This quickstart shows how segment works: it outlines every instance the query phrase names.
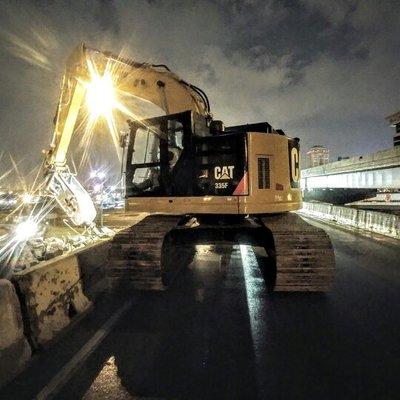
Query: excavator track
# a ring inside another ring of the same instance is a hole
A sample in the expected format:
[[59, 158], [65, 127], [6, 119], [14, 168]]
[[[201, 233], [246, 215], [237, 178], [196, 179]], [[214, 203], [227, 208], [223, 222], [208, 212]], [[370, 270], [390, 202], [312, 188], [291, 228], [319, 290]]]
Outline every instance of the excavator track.
[[[225, 226], [201, 224], [193, 228], [179, 224], [183, 217], [164, 215], [153, 215], [147, 217], [135, 225], [121, 231], [114, 237], [109, 254], [108, 278], [131, 282], [133, 288], [140, 290], [163, 290], [169, 279], [162, 281], [163, 272], [171, 270], [171, 276], [175, 276], [181, 265], [185, 264], [185, 260], [190, 258], [191, 251], [186, 250], [200, 243], [216, 244], [220, 242], [243, 243], [265, 247], [269, 260], [273, 261], [276, 277], [274, 290], [289, 292], [325, 292], [330, 290], [333, 281], [335, 264], [334, 253], [329, 237], [324, 231], [308, 223], [294, 212], [264, 217], [260, 219], [256, 218], [253, 223], [234, 224]], [[268, 263], [267, 272], [271, 272], [271, 263]], [[163, 262], [170, 265], [162, 265]]]
[[121, 231], [113, 239], [109, 253], [108, 267], [108, 277], [117, 280], [130, 281], [133, 288], [140, 290], [163, 290], [164, 288], [161, 279], [161, 257], [164, 238], [170, 230], [174, 228], [182, 217], [163, 215], [153, 215], [147, 217], [135, 225]]
[[262, 218], [263, 224], [271, 231], [274, 241], [277, 275], [276, 280], [275, 291], [298, 292], [328, 292], [333, 284], [335, 262], [334, 253], [329, 236], [322, 230], [308, 223], [297, 214], [293, 213], [285, 213], [287, 214], [273, 215]]

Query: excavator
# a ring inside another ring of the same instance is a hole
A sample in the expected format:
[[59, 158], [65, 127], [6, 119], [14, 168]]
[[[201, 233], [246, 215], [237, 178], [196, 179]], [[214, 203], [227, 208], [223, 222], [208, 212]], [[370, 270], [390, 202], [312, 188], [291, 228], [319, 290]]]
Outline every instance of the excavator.
[[[91, 96], [112, 108], [116, 90], [157, 106], [165, 115], [146, 119], [131, 117], [127, 120], [127, 132], [119, 138], [125, 155], [123, 160], [126, 194], [126, 212], [143, 212], [149, 214], [142, 221], [116, 234], [112, 241], [108, 262], [110, 278], [130, 281], [137, 289], [160, 290], [171, 286], [185, 264], [192, 258], [197, 245], [217, 245], [223, 243], [252, 245], [265, 249], [262, 270], [269, 290], [297, 292], [329, 292], [333, 281], [335, 261], [330, 239], [324, 231], [308, 223], [295, 213], [302, 205], [300, 185], [299, 150], [299, 139], [288, 137], [281, 129], [275, 129], [267, 122], [229, 126], [225, 126], [222, 121], [213, 119], [208, 98], [204, 91], [176, 76], [167, 66], [136, 62], [112, 53], [91, 48], [81, 44], [71, 54], [66, 64], [56, 116], [53, 139], [45, 161], [46, 188], [75, 225], [94, 226], [96, 211], [91, 198], [67, 165], [68, 148], [77, 125], [78, 116]], [[92, 93], [91, 81], [97, 81], [99, 87]]]

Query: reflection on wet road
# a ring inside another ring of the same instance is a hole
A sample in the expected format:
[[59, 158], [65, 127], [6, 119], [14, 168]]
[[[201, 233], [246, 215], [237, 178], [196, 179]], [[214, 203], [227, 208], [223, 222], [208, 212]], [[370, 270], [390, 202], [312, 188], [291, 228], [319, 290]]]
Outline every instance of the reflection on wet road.
[[[130, 399], [134, 398], [233, 399], [393, 399], [398, 397], [400, 387], [398, 380], [399, 355], [398, 324], [400, 313], [399, 247], [397, 243], [366, 238], [332, 227], [324, 226], [332, 238], [337, 260], [337, 274], [333, 290], [330, 294], [268, 294], [257, 264], [259, 250], [246, 246], [220, 247], [199, 246], [195, 260], [169, 293], [118, 293], [102, 307], [97, 307], [90, 319], [80, 325], [74, 334], [87, 336], [94, 326], [101, 326], [99, 321], [128, 298], [134, 299], [133, 305], [58, 395], [58, 399]], [[30, 398], [41, 389], [38, 383], [46, 373], [33, 367], [23, 375], [28, 389], [14, 386], [13, 396], [20, 390], [20, 398]], [[53, 355], [67, 348], [77, 346], [78, 339], [71, 337], [64, 340], [52, 351]], [[40, 363], [50, 378], [51, 354], [41, 356]]]
[[[111, 398], [130, 398], [134, 396], [164, 398], [257, 398], [257, 387], [251, 329], [239, 249], [219, 248], [220, 255], [213, 253], [213, 249], [205, 246], [198, 249], [198, 255], [188, 271], [169, 293], [147, 294], [141, 297], [104, 344], [92, 359], [87, 367], [93, 370], [94, 381], [85, 374], [74, 378], [74, 395], [78, 398], [82, 396], [86, 399], [103, 398], [107, 395]], [[222, 258], [227, 251], [232, 252], [229, 266], [225, 271]], [[71, 398], [71, 392], [59, 398]], [[114, 382], [110, 386], [106, 385], [110, 380]], [[113, 392], [106, 394], [112, 388]]]

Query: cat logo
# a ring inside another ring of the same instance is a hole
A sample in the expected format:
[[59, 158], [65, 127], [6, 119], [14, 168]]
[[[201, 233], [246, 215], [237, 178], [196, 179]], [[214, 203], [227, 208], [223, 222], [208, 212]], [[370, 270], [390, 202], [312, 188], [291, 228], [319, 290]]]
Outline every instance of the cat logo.
[[216, 180], [222, 180], [229, 179], [233, 179], [233, 174], [234, 166], [225, 166], [219, 167], [221, 166], [216, 166], [214, 169], [214, 175]]
[[289, 173], [291, 188], [300, 188], [300, 167], [299, 162], [300, 164], [299, 155], [299, 141], [296, 139], [292, 139], [288, 141], [289, 169]]
[[291, 177], [294, 182], [298, 182], [300, 178], [299, 161], [299, 153], [297, 148], [295, 147], [294, 146], [291, 150], [291, 155], [290, 153], [291, 159], [291, 164], [290, 162], [291, 170]]

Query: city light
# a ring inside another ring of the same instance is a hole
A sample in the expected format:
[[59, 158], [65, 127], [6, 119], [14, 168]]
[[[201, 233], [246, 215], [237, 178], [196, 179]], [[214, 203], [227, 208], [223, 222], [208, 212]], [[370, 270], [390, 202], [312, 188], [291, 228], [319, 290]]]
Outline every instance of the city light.
[[35, 221], [31, 219], [27, 219], [16, 226], [15, 233], [15, 237], [16, 241], [21, 242], [26, 241], [35, 235], [38, 231], [38, 223]]
[[34, 196], [30, 193], [27, 192], [22, 195], [22, 200], [24, 204], [31, 204], [34, 198]]

